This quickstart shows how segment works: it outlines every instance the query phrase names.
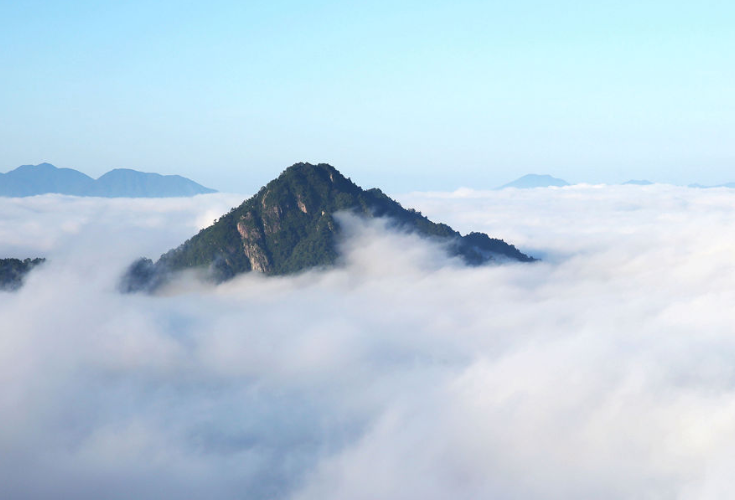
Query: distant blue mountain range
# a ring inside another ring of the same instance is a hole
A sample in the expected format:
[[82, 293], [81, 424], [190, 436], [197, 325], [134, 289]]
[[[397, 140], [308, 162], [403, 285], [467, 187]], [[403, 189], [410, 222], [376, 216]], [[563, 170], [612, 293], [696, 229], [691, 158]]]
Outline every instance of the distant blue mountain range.
[[688, 187], [693, 188], [701, 188], [705, 189], [712, 188], [735, 188], [735, 182], [731, 182], [727, 183], [709, 186], [705, 185], [702, 185], [697, 183], [693, 184], [689, 184]]
[[217, 192], [179, 175], [162, 175], [154, 173], [146, 173], [128, 169], [115, 169], [103, 175], [96, 180], [77, 170], [66, 168], [58, 168], [48, 163], [42, 163], [38, 165], [24, 165], [4, 174], [0, 174], [0, 196], [11, 197], [22, 197], [53, 193], [80, 196], [115, 197], [143, 197], [147, 198], [164, 197], [183, 197]]
[[[499, 190], [508, 188], [525, 189], [568, 186], [573, 185], [564, 180], [549, 175], [527, 174], [511, 182], [494, 189]], [[708, 186], [699, 184], [689, 184], [688, 187], [693, 188], [728, 188], [735, 189], [735, 182], [721, 184]], [[655, 184], [653, 181], [647, 180], [632, 179], [622, 183], [622, 185], [637, 186], [647, 186]]]

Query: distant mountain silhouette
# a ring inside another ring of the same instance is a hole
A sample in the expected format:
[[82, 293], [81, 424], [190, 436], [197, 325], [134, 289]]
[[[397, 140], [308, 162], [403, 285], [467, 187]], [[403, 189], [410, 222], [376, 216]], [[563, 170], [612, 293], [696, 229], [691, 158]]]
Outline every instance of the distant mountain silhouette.
[[95, 184], [94, 179], [76, 170], [65, 168], [58, 168], [48, 163], [42, 163], [38, 165], [23, 165], [5, 174], [0, 174], [0, 195], [4, 196], [19, 197], [47, 193], [59, 193], [82, 196]]
[[547, 175], [529, 174], [521, 177], [509, 183], [499, 187], [497, 189], [513, 188], [526, 189], [544, 187], [561, 187], [570, 185], [567, 181]]
[[165, 197], [192, 196], [199, 194], [216, 192], [214, 190], [203, 187], [195, 182], [178, 175], [162, 175], [155, 173], [144, 173], [129, 169], [115, 169], [103, 175], [98, 179], [90, 192], [92, 196], [111, 197]]
[[654, 183], [648, 180], [637, 180], [633, 179], [623, 183], [623, 185], [636, 185], [643, 186], [650, 185], [654, 184]]
[[81, 196], [116, 197], [178, 197], [217, 192], [181, 176], [139, 172], [131, 169], [115, 169], [105, 174], [96, 180], [76, 170], [67, 168], [58, 168], [48, 163], [42, 163], [38, 165], [24, 165], [4, 174], [0, 174], [0, 196], [13, 197], [24, 197], [51, 193]]

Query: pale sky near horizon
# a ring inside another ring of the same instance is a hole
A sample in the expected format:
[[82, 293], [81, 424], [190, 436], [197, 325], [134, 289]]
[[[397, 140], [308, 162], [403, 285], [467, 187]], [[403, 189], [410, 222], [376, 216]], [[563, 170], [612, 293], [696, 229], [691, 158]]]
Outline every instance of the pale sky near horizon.
[[399, 191], [494, 187], [527, 173], [548, 173], [572, 182], [619, 182], [638, 177], [663, 182], [717, 184], [735, 179], [735, 4], [724, 1], [673, 2], [669, 1], [411, 1], [399, 2], [275, 1], [133, 2], [51, 1], [4, 2], [0, 7], [0, 171], [45, 161], [96, 176], [118, 167], [165, 173], [178, 173], [221, 191], [252, 192], [295, 161], [329, 162], [361, 185]]

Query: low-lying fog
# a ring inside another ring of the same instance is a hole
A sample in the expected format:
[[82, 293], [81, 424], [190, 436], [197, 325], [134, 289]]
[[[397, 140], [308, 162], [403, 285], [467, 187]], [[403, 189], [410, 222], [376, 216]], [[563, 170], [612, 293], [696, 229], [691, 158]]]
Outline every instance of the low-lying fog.
[[18, 293], [0, 293], [0, 495], [4, 498], [371, 499], [719, 499], [731, 495], [735, 450], [735, 189], [700, 190], [666, 186], [576, 186], [560, 189], [408, 194], [398, 200], [462, 231], [483, 230], [543, 259], [543, 263], [465, 269], [416, 236], [387, 234], [382, 224], [346, 219], [345, 268], [287, 278], [243, 277], [216, 287], [190, 287], [158, 297], [117, 294], [116, 279], [131, 260], [142, 255], [153, 257], [178, 244], [244, 199], [240, 196], [212, 195], [170, 200], [111, 200], [55, 196], [0, 200], [0, 257], [48, 257]]

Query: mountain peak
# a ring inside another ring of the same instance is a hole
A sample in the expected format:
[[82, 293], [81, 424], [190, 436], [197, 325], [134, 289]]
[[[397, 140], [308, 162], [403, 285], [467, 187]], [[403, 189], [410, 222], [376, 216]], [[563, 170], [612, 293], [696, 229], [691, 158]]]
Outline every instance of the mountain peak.
[[509, 183], [499, 187], [498, 189], [512, 188], [527, 189], [541, 187], [561, 187], [570, 185], [567, 181], [552, 176], [547, 174], [527, 174]]
[[115, 168], [102, 175], [104, 175], [128, 173], [134, 174], [132, 173], [141, 173], [141, 172], [128, 168]]
[[20, 173], [25, 172], [36, 171], [34, 172], [43, 171], [48, 171], [59, 170], [59, 168], [49, 163], [44, 162], [36, 165], [27, 164], [29, 165], [22, 165], [7, 173], [16, 172]]
[[337, 169], [329, 164], [323, 163], [314, 164], [307, 162], [298, 162], [284, 169], [281, 175], [294, 172], [307, 173], [326, 172], [341, 175]]
[[342, 189], [353, 190], [358, 187], [348, 179], [343, 176], [337, 169], [330, 165], [325, 163], [314, 164], [301, 162], [292, 165], [286, 169], [275, 179], [269, 182], [264, 188], [269, 189], [285, 183], [294, 186], [301, 184], [313, 186], [330, 186], [336, 189]]
[[631, 185], [642, 186], [646, 186], [654, 184], [652, 181], [646, 180], [632, 179], [623, 183], [623, 185]]
[[417, 211], [405, 208], [378, 189], [363, 190], [329, 164], [296, 163], [262, 188], [256, 194], [178, 247], [162, 255], [155, 264], [147, 258], [136, 262], [125, 276], [122, 288], [127, 291], [156, 288], [171, 272], [193, 268], [204, 268], [215, 281], [224, 281], [244, 272], [256, 271], [268, 275], [281, 275], [295, 273], [311, 268], [334, 265], [338, 261], [337, 238], [341, 231], [337, 213], [347, 211], [366, 218], [388, 217], [393, 227], [445, 243], [450, 253], [473, 265], [499, 259], [529, 262], [534, 260], [503, 241], [478, 233], [462, 236], [446, 224], [434, 223]]

